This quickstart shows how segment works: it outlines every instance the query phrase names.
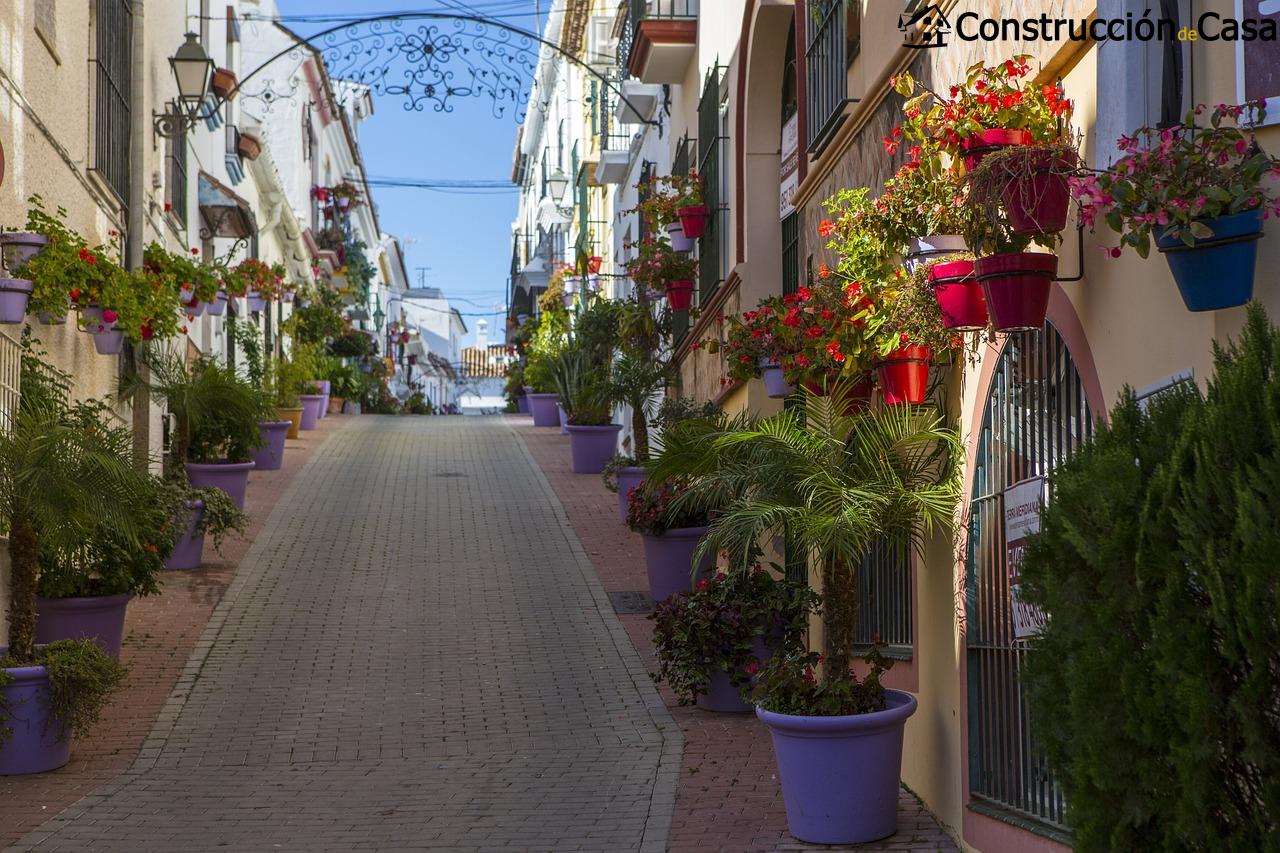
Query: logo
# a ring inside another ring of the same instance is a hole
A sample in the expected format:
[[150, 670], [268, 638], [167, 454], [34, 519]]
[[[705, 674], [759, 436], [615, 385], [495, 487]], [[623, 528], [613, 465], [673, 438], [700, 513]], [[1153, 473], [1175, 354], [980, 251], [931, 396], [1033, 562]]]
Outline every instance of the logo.
[[951, 25], [939, 6], [934, 2], [925, 7], [911, 12], [905, 12], [899, 16], [898, 29], [904, 33], [904, 46], [914, 49], [926, 49], [946, 46], [946, 36], [951, 33]]

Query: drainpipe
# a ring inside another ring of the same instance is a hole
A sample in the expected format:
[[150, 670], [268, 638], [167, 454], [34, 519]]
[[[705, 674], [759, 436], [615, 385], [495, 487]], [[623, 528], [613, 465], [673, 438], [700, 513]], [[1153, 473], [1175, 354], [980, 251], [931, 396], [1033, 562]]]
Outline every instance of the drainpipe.
[[[132, 54], [130, 120], [130, 174], [128, 191], [126, 267], [132, 270], [141, 267], [145, 242], [147, 179], [146, 171], [149, 119], [146, 93], [147, 77], [146, 73], [145, 0], [133, 0]], [[133, 453], [135, 465], [143, 471], [148, 467], [151, 452], [150, 429], [150, 397], [145, 385], [139, 384], [132, 401]], [[145, 379], [145, 368], [139, 364], [136, 350], [130, 345], [126, 351], [126, 372], [142, 372]]]

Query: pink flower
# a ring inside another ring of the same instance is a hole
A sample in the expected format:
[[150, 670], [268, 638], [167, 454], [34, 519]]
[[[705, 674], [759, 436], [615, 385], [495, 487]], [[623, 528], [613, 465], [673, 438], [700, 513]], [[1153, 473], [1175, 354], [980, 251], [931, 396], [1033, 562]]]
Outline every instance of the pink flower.
[[114, 323], [118, 318], [118, 314], [114, 310], [108, 309], [104, 309], [102, 312], [102, 319], [108, 323]]

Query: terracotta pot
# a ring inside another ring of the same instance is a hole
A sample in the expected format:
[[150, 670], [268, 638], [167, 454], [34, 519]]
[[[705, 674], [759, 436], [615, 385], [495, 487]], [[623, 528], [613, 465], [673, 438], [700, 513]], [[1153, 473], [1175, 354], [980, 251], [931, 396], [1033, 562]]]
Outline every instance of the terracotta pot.
[[217, 68], [213, 73], [210, 88], [219, 99], [225, 101], [234, 98], [237, 93], [237, 78], [234, 72], [225, 68]]
[[237, 141], [237, 151], [243, 157], [250, 160], [256, 160], [261, 153], [262, 145], [260, 141], [254, 135], [241, 133]]
[[275, 407], [275, 413], [280, 420], [286, 420], [290, 421], [290, 426], [286, 435], [288, 439], [298, 439], [303, 409], [300, 405], [299, 407]]

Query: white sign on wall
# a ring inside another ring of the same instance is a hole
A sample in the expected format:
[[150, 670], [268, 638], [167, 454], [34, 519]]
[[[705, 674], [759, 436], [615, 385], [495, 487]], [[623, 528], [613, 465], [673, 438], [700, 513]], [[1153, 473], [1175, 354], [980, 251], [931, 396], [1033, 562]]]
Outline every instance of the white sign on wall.
[[1022, 601], [1020, 591], [1021, 580], [1020, 576], [1021, 564], [1027, 536], [1040, 531], [1040, 514], [1045, 498], [1046, 482], [1044, 478], [1032, 478], [1018, 482], [1004, 491], [1003, 496], [1006, 555], [1013, 629], [1015, 638], [1022, 639], [1035, 635], [1043, 628], [1046, 618], [1043, 611]]
[[798, 120], [798, 112], [783, 125], [780, 155], [781, 159], [779, 220], [784, 219], [794, 211], [792, 197], [798, 185], [799, 175]]

